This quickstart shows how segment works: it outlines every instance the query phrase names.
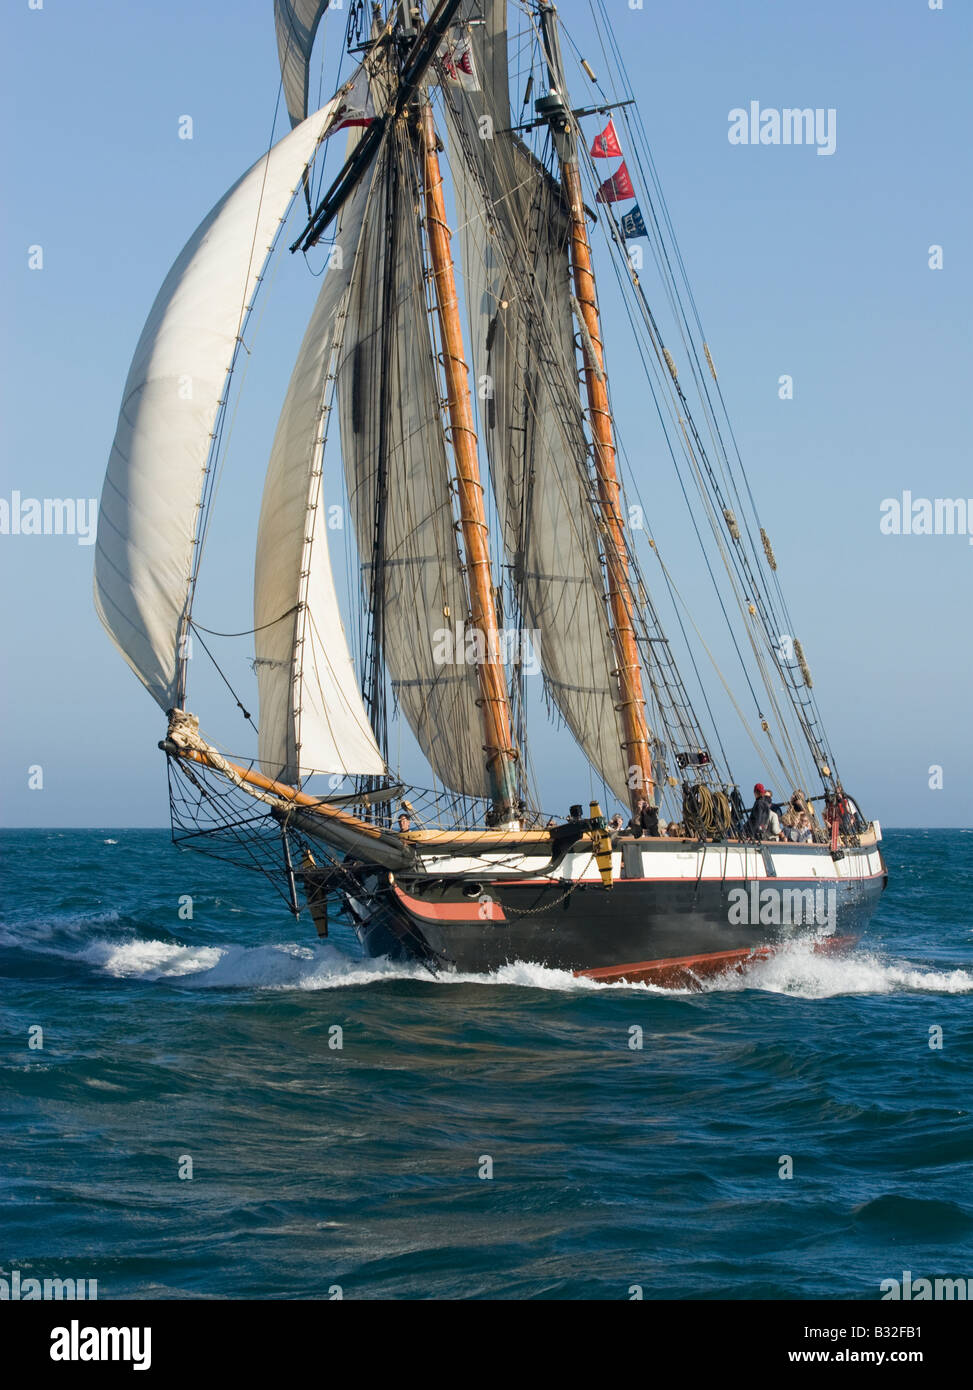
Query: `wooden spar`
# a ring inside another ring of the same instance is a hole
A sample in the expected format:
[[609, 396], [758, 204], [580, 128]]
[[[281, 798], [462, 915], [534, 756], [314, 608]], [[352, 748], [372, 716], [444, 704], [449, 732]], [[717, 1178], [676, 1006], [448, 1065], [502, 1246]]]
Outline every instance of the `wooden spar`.
[[585, 382], [591, 432], [595, 447], [595, 465], [602, 516], [606, 535], [605, 553], [612, 635], [617, 658], [620, 702], [630, 782], [636, 781], [631, 793], [633, 807], [642, 795], [652, 796], [654, 785], [640, 661], [634, 629], [635, 600], [631, 585], [621, 509], [621, 489], [619, 483], [595, 289], [577, 160], [562, 164], [563, 181], [570, 208], [571, 236], [571, 260], [577, 300], [595, 361], [585, 351]]
[[169, 737], [159, 745], [169, 756], [198, 763], [214, 770], [258, 800], [268, 804], [277, 818], [323, 840], [333, 849], [341, 850], [396, 870], [413, 867], [415, 852], [396, 834], [323, 803], [319, 799], [290, 786], [273, 780], [256, 771], [235, 764], [205, 742], [198, 733], [198, 720], [182, 711], [173, 711], [179, 718], [170, 722]]
[[477, 666], [486, 754], [494, 821], [498, 823], [515, 817], [517, 798], [517, 758], [496, 613], [484, 501], [456, 285], [432, 107], [424, 100], [421, 115], [427, 240], [435, 285], [460, 513], [460, 524], [464, 545], [471, 626], [482, 635], [485, 651]]
[[[390, 831], [351, 814], [339, 806], [266, 776], [255, 769], [241, 766], [221, 754], [200, 736], [196, 719], [179, 710], [180, 720], [170, 726], [170, 735], [158, 745], [169, 755], [210, 768], [237, 784], [253, 789], [251, 793], [255, 798], [270, 804], [277, 800], [289, 803], [299, 812], [323, 818], [330, 823], [333, 831], [343, 829], [399, 853], [403, 864], [412, 862], [411, 846], [461, 842], [483, 847], [498, 843], [504, 845], [551, 845], [551, 832], [547, 828], [527, 831], [489, 830], [420, 829], [402, 832]], [[361, 801], [374, 800], [379, 793], [373, 791], [362, 794]], [[385, 789], [388, 796], [401, 792], [404, 788], [400, 786]], [[349, 803], [356, 799], [352, 793], [341, 801]]]
[[228, 771], [238, 780], [282, 800], [313, 811], [327, 818], [352, 825], [363, 834], [374, 839], [381, 839], [384, 833], [381, 828], [352, 816], [345, 812], [291, 786], [269, 778], [253, 769], [249, 769], [234, 763], [202, 745], [195, 747], [187, 747], [180, 743], [163, 742], [160, 746], [171, 755], [190, 760], [224, 773]]
[[[634, 809], [641, 796], [653, 797], [654, 785], [641, 667], [634, 627], [635, 599], [630, 579], [610, 407], [591, 254], [586, 223], [576, 144], [565, 102], [557, 122], [552, 121], [552, 130], [562, 172], [562, 181], [569, 208], [571, 261], [575, 292], [583, 326], [585, 379], [589, 423], [595, 450], [595, 467], [605, 540], [605, 556], [612, 638], [618, 665], [617, 674], [631, 802]], [[540, 14], [552, 89], [564, 99], [563, 79], [552, 5], [540, 4]]]
[[[356, 185], [381, 144], [391, 123], [405, 111], [428, 67], [432, 62], [460, 4], [460, 0], [439, 0], [411, 50], [402, 73], [393, 104], [388, 113], [375, 119], [367, 127], [360, 142], [356, 145], [299, 238], [290, 247], [291, 254], [300, 249], [305, 251], [315, 244], [336, 216]], [[392, 30], [393, 9], [385, 23], [373, 36], [376, 42]]]

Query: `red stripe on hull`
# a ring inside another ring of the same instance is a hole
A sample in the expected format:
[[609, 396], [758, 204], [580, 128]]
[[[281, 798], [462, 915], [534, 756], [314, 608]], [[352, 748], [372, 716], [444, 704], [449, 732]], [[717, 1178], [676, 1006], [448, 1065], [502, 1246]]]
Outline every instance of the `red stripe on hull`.
[[[774, 945], [752, 949], [744, 948], [730, 951], [605, 967], [573, 971], [575, 976], [589, 978], [602, 982], [648, 983], [664, 988], [697, 988], [699, 979], [733, 971], [740, 974], [749, 965], [769, 958], [776, 952]], [[816, 953], [831, 954], [850, 948], [856, 943], [857, 937], [833, 937], [813, 944]]]
[[394, 884], [394, 893], [403, 906], [415, 918], [430, 922], [503, 922], [507, 920], [500, 904], [491, 899], [482, 902], [476, 899], [460, 903], [447, 903], [427, 902], [404, 893], [398, 886]]

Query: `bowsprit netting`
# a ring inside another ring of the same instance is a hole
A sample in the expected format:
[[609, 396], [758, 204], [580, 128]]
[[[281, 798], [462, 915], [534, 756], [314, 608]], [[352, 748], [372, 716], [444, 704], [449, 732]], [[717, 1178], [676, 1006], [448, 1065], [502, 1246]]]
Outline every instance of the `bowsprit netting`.
[[[291, 891], [292, 876], [288, 860], [299, 862], [309, 847], [303, 837], [291, 827], [285, 830], [284, 817], [270, 806], [258, 801], [212, 770], [201, 765], [188, 765], [184, 759], [168, 756], [167, 762], [172, 840], [181, 847], [201, 851], [220, 861], [261, 873], [293, 910], [294, 906]], [[285, 849], [285, 834], [292, 843]]]

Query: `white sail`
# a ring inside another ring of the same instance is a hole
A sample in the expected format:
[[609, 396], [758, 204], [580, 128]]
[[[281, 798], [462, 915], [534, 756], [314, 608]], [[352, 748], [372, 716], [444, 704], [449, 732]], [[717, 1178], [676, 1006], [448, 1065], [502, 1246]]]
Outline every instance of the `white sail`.
[[372, 183], [372, 175], [365, 178], [342, 213], [326, 277], [301, 346], [280, 416], [268, 466], [258, 530], [254, 586], [254, 622], [259, 704], [259, 758], [265, 774], [286, 782], [298, 782], [302, 770], [380, 774], [386, 770], [362, 702], [339, 611], [328, 552], [326, 508], [320, 487], [329, 379], [342, 335], [351, 278]]
[[164, 711], [177, 704], [180, 645], [191, 583], [199, 510], [214, 431], [244, 321], [278, 230], [337, 103], [335, 98], [276, 145], [239, 180], [198, 227], [169, 272], [145, 323], [127, 378], [101, 500], [95, 561], [95, 602], [101, 621], [132, 668]]
[[307, 115], [308, 99], [308, 74], [310, 57], [319, 23], [328, 7], [329, 0], [274, 0], [274, 12], [279, 56], [285, 100], [292, 125], [297, 125]]

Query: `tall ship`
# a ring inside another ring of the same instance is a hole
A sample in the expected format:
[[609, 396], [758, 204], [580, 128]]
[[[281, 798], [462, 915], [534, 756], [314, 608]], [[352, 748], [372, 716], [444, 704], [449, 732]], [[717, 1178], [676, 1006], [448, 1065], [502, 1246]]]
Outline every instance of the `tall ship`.
[[[435, 5], [353, 3], [326, 20], [345, 23], [336, 95], [308, 115], [311, 55], [328, 0], [275, 0], [282, 93], [292, 127], [225, 194], [185, 244], [154, 301], [128, 373], [101, 501], [95, 562], [95, 606], [111, 638], [162, 711], [174, 839], [254, 869], [326, 936], [331, 920], [351, 921], [367, 952], [443, 971], [491, 972], [512, 961], [537, 962], [601, 980], [683, 985], [751, 961], [795, 939], [834, 950], [862, 934], [887, 882], [879, 829], [844, 790], [816, 702], [809, 664], [787, 610], [771, 538], [762, 526], [654, 166], [645, 128], [605, 6], [596, 0], [597, 64], [583, 56], [548, 0], [440, 0]], [[303, 278], [312, 304], [270, 449], [255, 538], [236, 536], [237, 576], [210, 542], [213, 516], [235, 486], [228, 427], [254, 346], [254, 305], [279, 273]], [[653, 485], [672, 468], [692, 522], [692, 583], [710, 585], [719, 631], [707, 639], [680, 587], [687, 546], [671, 555], [653, 519]], [[253, 590], [252, 617], [230, 633], [206, 589], [214, 565], [225, 589]], [[211, 663], [226, 699], [203, 728], [189, 682], [200, 662]], [[588, 797], [553, 809], [544, 784], [573, 764]], [[625, 338], [612, 357], [600, 310], [599, 281], [612, 285]], [[730, 767], [728, 727], [780, 799]], [[626, 452], [618, 422], [622, 397], [636, 398], [645, 426]]]

